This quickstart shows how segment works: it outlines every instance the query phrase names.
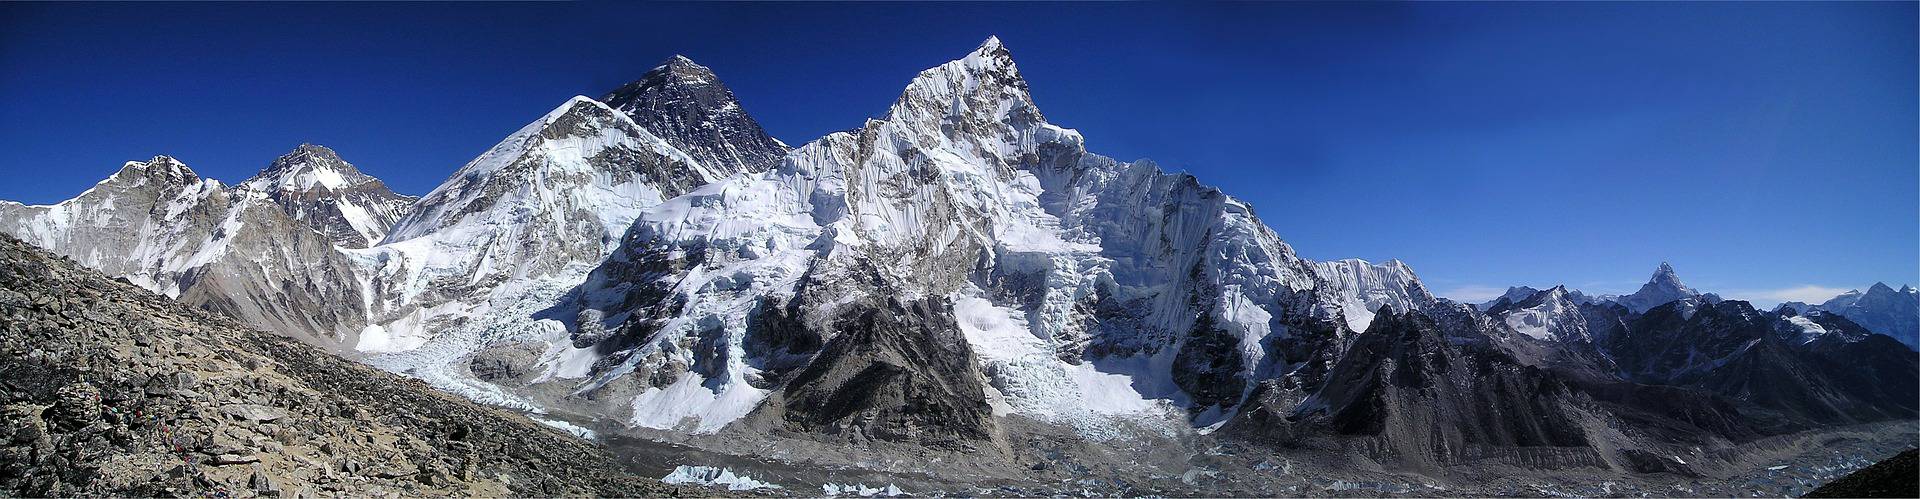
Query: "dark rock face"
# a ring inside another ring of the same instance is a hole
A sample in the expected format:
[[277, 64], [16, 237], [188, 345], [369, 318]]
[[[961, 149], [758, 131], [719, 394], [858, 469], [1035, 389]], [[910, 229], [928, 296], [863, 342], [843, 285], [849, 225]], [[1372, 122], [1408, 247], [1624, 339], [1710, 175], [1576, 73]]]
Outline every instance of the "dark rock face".
[[519, 342], [494, 345], [475, 354], [468, 361], [469, 370], [479, 379], [498, 384], [511, 385], [521, 382], [537, 372], [537, 362], [545, 347], [541, 344]]
[[1241, 373], [1243, 360], [1238, 349], [1238, 338], [1215, 326], [1211, 314], [1200, 314], [1193, 329], [1176, 355], [1172, 372], [1174, 380], [1196, 403], [1189, 409], [1195, 413], [1212, 409], [1225, 410], [1237, 405], [1250, 382]]
[[1743, 301], [1727, 301], [1711, 304], [1682, 300], [1655, 308], [1625, 325], [1604, 348], [1619, 364], [1622, 376], [1633, 382], [1694, 388], [1754, 405], [1787, 419], [1813, 424], [1842, 424], [1914, 417], [1916, 413], [1916, 365], [1920, 365], [1920, 355], [1884, 335], [1861, 336], [1856, 328], [1833, 318], [1816, 318], [1836, 330], [1809, 343], [1794, 346], [1779, 334], [1778, 318], [1757, 311]]
[[833, 324], [834, 335], [813, 362], [797, 374], [784, 389], [784, 422], [793, 430], [842, 435], [858, 440], [870, 439], [912, 443], [943, 448], [968, 448], [991, 437], [994, 426], [981, 379], [970, 349], [953, 318], [952, 306], [943, 300], [931, 299], [905, 303], [890, 300], [884, 305], [849, 306]]
[[1908, 450], [1823, 485], [1803, 497], [1861, 498], [1874, 497], [1901, 498], [1920, 497], [1920, 451]]
[[770, 136], [743, 110], [731, 91], [707, 68], [681, 56], [674, 56], [635, 81], [622, 86], [600, 99], [610, 106], [623, 112], [639, 124], [695, 158], [699, 162], [722, 176], [743, 172], [763, 171], [778, 163], [789, 148]]
[[454, 399], [421, 383], [346, 361], [306, 345], [257, 331], [113, 280], [12, 238], [0, 236], [0, 494], [31, 496], [349, 495], [659, 496], [667, 490], [651, 480], [624, 473], [604, 451], [517, 416]]
[[1587, 401], [1563, 380], [1537, 368], [1524, 366], [1489, 343], [1469, 341], [1474, 331], [1445, 332], [1440, 324], [1420, 312], [1395, 313], [1383, 309], [1365, 332], [1355, 338], [1345, 357], [1331, 371], [1324, 387], [1304, 404], [1298, 419], [1336, 434], [1379, 438], [1386, 446], [1371, 449], [1377, 457], [1401, 460], [1414, 465], [1444, 464], [1483, 454], [1491, 448], [1564, 447], [1583, 448], [1590, 442], [1575, 408]]

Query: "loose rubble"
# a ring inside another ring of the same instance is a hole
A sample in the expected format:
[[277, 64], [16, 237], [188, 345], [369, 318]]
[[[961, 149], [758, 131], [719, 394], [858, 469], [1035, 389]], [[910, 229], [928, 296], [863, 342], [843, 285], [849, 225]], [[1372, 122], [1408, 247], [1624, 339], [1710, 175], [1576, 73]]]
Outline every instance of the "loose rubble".
[[182, 305], [5, 236], [0, 236], [0, 441], [0, 495], [51, 496], [184, 496], [267, 497], [468, 495], [473, 496], [548, 496], [571, 495], [658, 496], [672, 491], [654, 479], [627, 473], [602, 449], [516, 415], [481, 407], [435, 391], [422, 383], [343, 360], [311, 347]]

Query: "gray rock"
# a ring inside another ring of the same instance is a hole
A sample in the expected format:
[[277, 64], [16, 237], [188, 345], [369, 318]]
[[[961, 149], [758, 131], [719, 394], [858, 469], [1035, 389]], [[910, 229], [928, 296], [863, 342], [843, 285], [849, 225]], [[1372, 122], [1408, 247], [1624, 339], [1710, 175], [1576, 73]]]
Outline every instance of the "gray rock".
[[282, 409], [256, 404], [228, 404], [219, 408], [223, 413], [231, 417], [244, 420], [258, 422], [265, 422], [278, 420], [287, 416], [287, 412]]
[[218, 466], [256, 463], [260, 461], [258, 457], [250, 454], [219, 454], [208, 460], [207, 463], [213, 465]]

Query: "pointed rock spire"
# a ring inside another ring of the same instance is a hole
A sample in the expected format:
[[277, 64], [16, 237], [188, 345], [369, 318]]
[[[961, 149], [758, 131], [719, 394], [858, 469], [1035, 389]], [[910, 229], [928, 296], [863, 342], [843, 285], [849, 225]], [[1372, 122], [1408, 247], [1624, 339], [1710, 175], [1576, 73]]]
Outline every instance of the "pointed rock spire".
[[966, 56], [923, 71], [915, 77], [889, 111], [889, 120], [907, 123], [915, 129], [932, 131], [965, 133], [971, 135], [1020, 134], [1044, 124], [1046, 120], [1032, 100], [1028, 84], [1020, 74], [1007, 48], [996, 38], [989, 38]]
[[601, 99], [609, 106], [626, 114], [635, 122], [689, 155], [706, 167], [723, 176], [741, 172], [763, 171], [781, 160], [788, 148], [765, 132], [755, 120], [744, 111], [735, 96], [710, 69], [680, 55], [675, 55], [653, 68], [639, 79], [617, 88]]
[[1636, 313], [1642, 313], [1655, 307], [1677, 300], [1699, 297], [1699, 293], [1685, 285], [1678, 277], [1672, 266], [1666, 262], [1662, 262], [1645, 285], [1633, 294], [1621, 298], [1616, 301]]

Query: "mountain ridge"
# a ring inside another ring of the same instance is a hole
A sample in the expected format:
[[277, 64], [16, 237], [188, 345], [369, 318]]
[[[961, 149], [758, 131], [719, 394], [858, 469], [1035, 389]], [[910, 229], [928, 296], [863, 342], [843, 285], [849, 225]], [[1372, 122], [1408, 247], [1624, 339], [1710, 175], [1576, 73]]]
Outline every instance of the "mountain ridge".
[[[1569, 288], [1517, 288], [1476, 307], [1433, 296], [1405, 262], [1303, 259], [1242, 200], [1148, 161], [1122, 162], [1088, 151], [1082, 134], [1046, 120], [1006, 46], [994, 36], [962, 57], [916, 73], [882, 116], [790, 149], [765, 134], [709, 69], [677, 56], [600, 100], [578, 95], [512, 133], [393, 216], [356, 219], [338, 206], [392, 206], [404, 195], [344, 196], [379, 184], [324, 147], [303, 145], [236, 187], [198, 177], [172, 158], [127, 163], [99, 192], [139, 192], [143, 207], [192, 222], [186, 246], [128, 268], [160, 267], [182, 301], [313, 343], [484, 404], [528, 412], [577, 414], [634, 434], [737, 452], [756, 446], [884, 449], [966, 461], [991, 476], [1020, 476], [1050, 462], [1034, 441], [1070, 442], [1096, 449], [1137, 437], [1157, 442], [1264, 442], [1350, 450], [1378, 467], [1441, 475], [1462, 464], [1687, 474], [1724, 473], [1740, 445], [1797, 432], [1914, 419], [1899, 383], [1864, 387], [1862, 381], [1911, 373], [1920, 356], [1841, 312], [1764, 311], [1689, 288], [1664, 261], [1634, 295], [1591, 297]], [[0, 227], [31, 235], [55, 208], [0, 204]], [[84, 258], [153, 241], [104, 238], [74, 252]], [[1901, 293], [1881, 284], [1851, 299], [1849, 307]]]

